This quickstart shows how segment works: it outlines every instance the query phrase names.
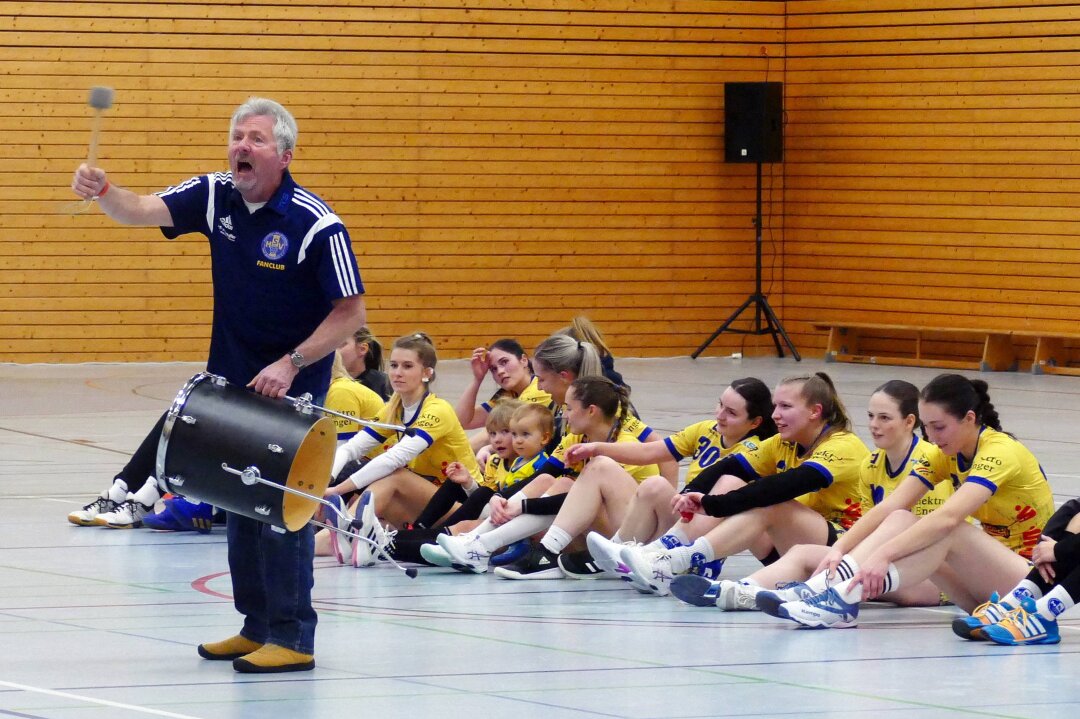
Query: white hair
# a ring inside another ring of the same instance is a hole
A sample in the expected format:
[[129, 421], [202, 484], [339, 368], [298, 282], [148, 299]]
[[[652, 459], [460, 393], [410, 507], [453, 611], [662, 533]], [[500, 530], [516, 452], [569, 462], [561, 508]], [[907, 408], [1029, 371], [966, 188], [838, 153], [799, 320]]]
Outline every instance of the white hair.
[[273, 119], [273, 133], [278, 149], [279, 155], [295, 148], [298, 133], [298, 129], [296, 121], [292, 114], [281, 104], [271, 99], [258, 97], [250, 97], [247, 101], [237, 108], [232, 117], [230, 125], [230, 137], [238, 123], [249, 117], [256, 116], [265, 116]]

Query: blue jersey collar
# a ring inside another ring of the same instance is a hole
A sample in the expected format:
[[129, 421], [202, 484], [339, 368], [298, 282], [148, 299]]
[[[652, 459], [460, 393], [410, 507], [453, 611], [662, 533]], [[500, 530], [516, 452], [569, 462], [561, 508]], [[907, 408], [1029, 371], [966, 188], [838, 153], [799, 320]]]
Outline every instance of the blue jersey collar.
[[[283, 172], [281, 182], [273, 194], [262, 209], [269, 209], [280, 215], [285, 215], [292, 201], [296, 185], [287, 167]], [[244, 200], [239, 191], [234, 187], [229, 197], [230, 204], [236, 207], [246, 207]]]

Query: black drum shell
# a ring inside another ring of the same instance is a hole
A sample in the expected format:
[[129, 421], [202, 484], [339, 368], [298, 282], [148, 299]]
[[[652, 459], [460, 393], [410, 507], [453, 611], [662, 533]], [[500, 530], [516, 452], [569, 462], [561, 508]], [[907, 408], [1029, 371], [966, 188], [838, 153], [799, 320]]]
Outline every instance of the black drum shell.
[[[292, 531], [300, 530], [312, 518], [329, 483], [336, 443], [336, 429], [331, 419], [299, 411], [291, 401], [268, 398], [204, 373], [193, 378], [180, 392], [167, 418], [158, 451], [158, 475], [171, 492]], [[225, 470], [223, 464], [237, 471], [255, 467], [262, 479], [279, 486], [245, 482], [240, 476]], [[281, 485], [303, 493], [311, 499], [284, 492]]]

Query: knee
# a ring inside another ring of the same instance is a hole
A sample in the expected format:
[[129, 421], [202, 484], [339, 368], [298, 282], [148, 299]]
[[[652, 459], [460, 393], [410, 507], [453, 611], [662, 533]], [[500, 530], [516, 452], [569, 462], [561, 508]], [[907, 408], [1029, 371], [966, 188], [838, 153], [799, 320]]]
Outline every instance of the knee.
[[646, 479], [638, 486], [636, 493], [640, 499], [651, 503], [664, 500], [668, 500], [675, 493], [667, 479], [661, 476], [654, 476]]
[[900, 509], [892, 512], [884, 519], [881, 526], [883, 527], [887, 526], [891, 528], [905, 528], [913, 524], [917, 521], [917, 517], [909, 510]]

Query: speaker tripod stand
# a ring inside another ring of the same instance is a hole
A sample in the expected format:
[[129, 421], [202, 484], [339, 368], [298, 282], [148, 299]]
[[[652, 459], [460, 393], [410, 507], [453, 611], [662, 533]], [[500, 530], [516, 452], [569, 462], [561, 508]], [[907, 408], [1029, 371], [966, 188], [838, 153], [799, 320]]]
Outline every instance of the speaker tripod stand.
[[[796, 361], [801, 361], [801, 357], [769, 303], [762, 289], [762, 162], [756, 162], [756, 213], [754, 222], [756, 231], [755, 254], [755, 290], [690, 356], [695, 359], [721, 334], [725, 332], [758, 336], [771, 335], [779, 358], [785, 356], [780, 340], [782, 338]], [[752, 329], [733, 329], [732, 324], [752, 305], [755, 310]]]

